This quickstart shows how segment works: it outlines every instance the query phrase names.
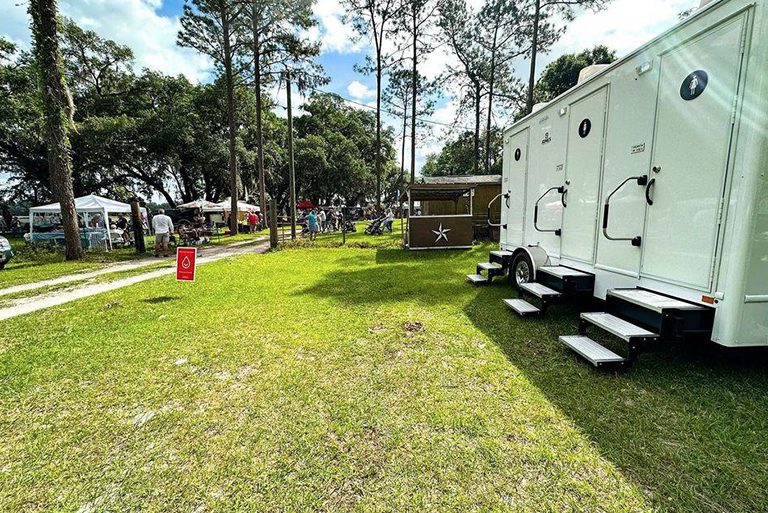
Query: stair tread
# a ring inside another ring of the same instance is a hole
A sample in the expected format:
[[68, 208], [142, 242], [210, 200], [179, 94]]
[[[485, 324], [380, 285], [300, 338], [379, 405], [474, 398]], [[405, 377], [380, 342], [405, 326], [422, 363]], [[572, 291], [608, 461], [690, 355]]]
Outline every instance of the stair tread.
[[496, 263], [488, 262], [482, 262], [484, 263], [479, 263], [477, 264], [478, 268], [485, 270], [498, 269], [502, 269], [502, 266]]
[[532, 294], [537, 297], [541, 298], [554, 297], [558, 297], [562, 294], [558, 291], [550, 288], [542, 284], [534, 282], [520, 284], [520, 288]]
[[705, 307], [697, 305], [642, 289], [610, 289], [607, 294], [656, 312], [661, 314], [665, 309], [684, 310], [705, 310]]
[[569, 268], [561, 266], [543, 266], [539, 268], [539, 272], [544, 272], [553, 276], [561, 278], [568, 276], [590, 276], [589, 274], [584, 272]]
[[486, 277], [482, 275], [478, 274], [469, 274], [468, 276], [467, 274], [467, 279], [471, 282], [476, 284], [479, 283], [485, 283], [488, 281]]
[[522, 316], [523, 315], [531, 314], [540, 312], [540, 309], [524, 300], [525, 299], [505, 299], [504, 301], [509, 307]]
[[632, 338], [640, 337], [651, 338], [658, 338], [658, 334], [651, 332], [613, 315], [605, 312], [593, 312], [589, 313], [582, 313], [581, 318], [628, 342]]
[[572, 336], [560, 336], [559, 340], [567, 346], [596, 366], [606, 363], [619, 363], [625, 361], [625, 358], [608, 349], [586, 336], [580, 335]]
[[490, 255], [501, 257], [512, 256], [513, 254], [512, 252], [504, 250], [494, 250], [490, 252]]

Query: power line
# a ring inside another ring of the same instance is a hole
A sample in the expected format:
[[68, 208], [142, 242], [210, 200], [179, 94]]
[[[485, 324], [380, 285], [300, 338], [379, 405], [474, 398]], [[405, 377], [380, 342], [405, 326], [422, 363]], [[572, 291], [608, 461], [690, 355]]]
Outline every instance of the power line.
[[[371, 110], [376, 110], [376, 107], [345, 97], [338, 93], [317, 88], [308, 88], [315, 92], [332, 95], [338, 97], [344, 101]], [[466, 130], [472, 130], [472, 128], [461, 125], [441, 122], [419, 117], [415, 118], [419, 122], [451, 128], [457, 127]], [[398, 117], [402, 115], [401, 113], [388, 110], [382, 108], [381, 111], [390, 115]], [[281, 108], [285, 109], [286, 107], [278, 103]]]

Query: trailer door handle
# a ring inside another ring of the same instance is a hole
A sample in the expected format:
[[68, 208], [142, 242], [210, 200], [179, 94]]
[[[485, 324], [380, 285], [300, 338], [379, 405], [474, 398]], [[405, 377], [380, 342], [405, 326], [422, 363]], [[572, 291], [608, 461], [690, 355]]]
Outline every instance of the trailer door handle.
[[561, 202], [564, 208], [567, 208], [566, 197], [568, 193], [568, 189], [566, 187], [561, 194]]
[[648, 183], [646, 187], [645, 194], [646, 200], [648, 205], [651, 206], [655, 203], [654, 202], [650, 195], [651, 189], [655, 184], [656, 180], [657, 179], [653, 178]]
[[504, 197], [506, 200], [506, 205], [509, 209], [509, 198], [511, 194], [511, 190], [510, 192], [504, 193], [499, 194], [490, 201], [487, 208], [487, 222], [488, 226], [493, 227], [502, 227], [506, 229], [506, 225], [502, 222], [498, 223], [493, 223], [491, 220], [491, 216], [492, 206], [499, 198]]
[[649, 184], [647, 175], [628, 177], [611, 192], [607, 197], [604, 204], [602, 229], [604, 237], [609, 240], [618, 241], [629, 241], [632, 245], [637, 247], [641, 246], [642, 240], [641, 236], [631, 237], [617, 237], [613, 236], [608, 233], [610, 205], [610, 202], [613, 196], [622, 188], [631, 181], [635, 181], [640, 186], [646, 186], [646, 199], [650, 201], [648, 197], [648, 190], [655, 180], [651, 180]]

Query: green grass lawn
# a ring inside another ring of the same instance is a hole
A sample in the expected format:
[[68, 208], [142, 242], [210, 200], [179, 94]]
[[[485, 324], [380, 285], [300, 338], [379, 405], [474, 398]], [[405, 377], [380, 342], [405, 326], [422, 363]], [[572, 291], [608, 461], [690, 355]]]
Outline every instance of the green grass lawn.
[[682, 347], [642, 357], [633, 369], [621, 374], [594, 371], [558, 344], [556, 335], [576, 332], [575, 313], [555, 308], [547, 322], [515, 318], [499, 300], [511, 294], [505, 284], [475, 289], [463, 278], [488, 251], [487, 245], [468, 252], [408, 252], [387, 247], [396, 236], [376, 239], [382, 248], [302, 248], [231, 258], [202, 266], [193, 285], [162, 278], [2, 323], [0, 342], [0, 511], [376, 511], [606, 511], [752, 512], [768, 510], [768, 377], [765, 354], [752, 354], [749, 362], [703, 347]]
[[[39, 251], [29, 251], [25, 246], [23, 238], [9, 238], [16, 254], [14, 258], [0, 273], [0, 288], [8, 287], [58, 278], [66, 275], [99, 270], [109, 264], [131, 261], [151, 256], [154, 243], [154, 237], [149, 236], [144, 239], [148, 253], [144, 255], [137, 255], [134, 247], [118, 248], [110, 252], [100, 251], [88, 252], [82, 261], [66, 261], [61, 252]], [[210, 246], [217, 246], [261, 238], [261, 235], [239, 234], [231, 237], [223, 237], [212, 240]]]

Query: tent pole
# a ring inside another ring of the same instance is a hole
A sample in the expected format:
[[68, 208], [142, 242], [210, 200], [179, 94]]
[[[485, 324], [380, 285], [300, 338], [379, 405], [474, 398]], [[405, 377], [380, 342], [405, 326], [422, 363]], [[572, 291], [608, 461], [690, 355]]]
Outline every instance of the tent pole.
[[104, 222], [108, 240], [109, 248], [111, 252], [113, 248], [112, 246], [111, 233], [109, 224], [109, 220], [107, 210], [108, 209], [104, 208], [104, 213], [103, 222]]

